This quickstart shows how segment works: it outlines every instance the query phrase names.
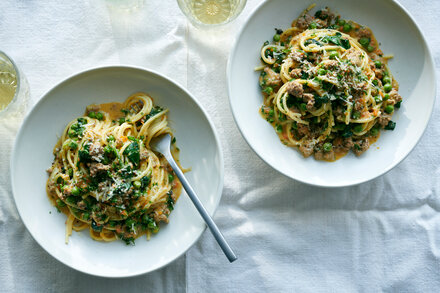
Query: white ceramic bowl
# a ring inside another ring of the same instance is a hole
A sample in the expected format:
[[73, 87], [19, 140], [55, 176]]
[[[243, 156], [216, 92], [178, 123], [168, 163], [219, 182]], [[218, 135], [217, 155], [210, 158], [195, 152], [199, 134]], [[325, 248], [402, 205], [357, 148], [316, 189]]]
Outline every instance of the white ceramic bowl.
[[387, 54], [394, 54], [394, 58], [389, 63], [392, 73], [401, 86], [399, 92], [403, 98], [402, 107], [394, 114], [393, 119], [397, 124], [395, 131], [383, 131], [378, 141], [362, 156], [356, 157], [351, 153], [338, 161], [330, 163], [316, 160], [313, 157], [306, 159], [295, 149], [284, 146], [280, 141], [271, 125], [261, 118], [258, 111], [262, 103], [262, 96], [258, 83], [259, 72], [255, 72], [254, 68], [260, 65], [260, 49], [265, 40], [271, 40], [275, 32], [274, 28], [286, 29], [311, 2], [306, 1], [272, 0], [265, 1], [253, 11], [240, 32], [230, 56], [227, 69], [230, 104], [236, 122], [242, 134], [248, 143], [261, 158], [272, 167], [285, 175], [302, 182], [318, 186], [339, 187], [357, 184], [370, 180], [387, 172], [404, 159], [416, 145], [425, 130], [432, 111], [436, 92], [434, 62], [422, 33], [407, 11], [395, 1], [372, 0], [366, 1], [357, 0], [313, 1], [318, 4], [315, 9], [326, 6], [340, 14], [343, 19], [350, 19], [361, 24], [369, 26], [381, 44], [380, 48]]
[[176, 136], [182, 165], [193, 169], [185, 174], [208, 211], [212, 216], [220, 200], [223, 183], [223, 160], [219, 142], [212, 123], [206, 113], [198, 103], [185, 89], [168, 79], [154, 72], [139, 68], [118, 66], [89, 70], [70, 77], [53, 88], [35, 105], [26, 118], [17, 136], [11, 163], [12, 187], [17, 208], [24, 223], [36, 241], [47, 251], [58, 260], [75, 269], [89, 274], [106, 277], [128, 277], [150, 272], [169, 263], [187, 251], [196, 241], [205, 229], [205, 224], [183, 190], [169, 219], [169, 224], [161, 225], [161, 230], [148, 241], [143, 237], [136, 240], [135, 246], [128, 246], [122, 241], [106, 243], [92, 240], [88, 231], [74, 232], [70, 238], [68, 245], [64, 244], [66, 215], [58, 212], [49, 202], [45, 189], [47, 177], [46, 169], [51, 166], [53, 158], [52, 150], [66, 124], [73, 119], [83, 114], [87, 105], [94, 103], [103, 103], [115, 101], [124, 101], [130, 94], [141, 91], [148, 93], [154, 98], [156, 104], [170, 109], [169, 115], [170, 125]]

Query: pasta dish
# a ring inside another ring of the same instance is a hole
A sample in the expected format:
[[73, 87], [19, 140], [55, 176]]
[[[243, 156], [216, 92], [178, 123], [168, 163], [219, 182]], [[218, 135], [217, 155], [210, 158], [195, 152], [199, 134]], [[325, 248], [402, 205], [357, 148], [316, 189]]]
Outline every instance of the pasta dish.
[[291, 27], [284, 31], [277, 29], [272, 43], [266, 42], [261, 49], [261, 58], [263, 65], [255, 70], [261, 70], [259, 81], [264, 100], [260, 113], [275, 129], [282, 143], [291, 147], [297, 147], [304, 157], [314, 156], [318, 160], [333, 161], [345, 155], [351, 150], [357, 155], [362, 155], [379, 136], [382, 129], [393, 130], [396, 124], [391, 118], [395, 110], [400, 107], [402, 98], [398, 93], [398, 83], [393, 77], [386, 63], [393, 56], [385, 56], [379, 48], [379, 44], [369, 28], [343, 19], [326, 8], [318, 11], [312, 16], [309, 12], [315, 5], [311, 5], [293, 22]]
[[[142, 235], [149, 235], [159, 232], [159, 222], [168, 222], [168, 218], [181, 191], [181, 185], [165, 158], [161, 154], [153, 152], [149, 145], [153, 138], [166, 133], [172, 134], [167, 121], [167, 110], [154, 105], [151, 97], [143, 92], [131, 95], [124, 103], [112, 103], [87, 106], [85, 116], [73, 120], [67, 125], [53, 151], [55, 157], [52, 165], [48, 170], [47, 193], [53, 204], [61, 211], [67, 215], [66, 228], [66, 244], [73, 230], [78, 231], [88, 228], [93, 239], [104, 241], [122, 240], [129, 244]], [[173, 151], [176, 156], [178, 151], [173, 137]]]

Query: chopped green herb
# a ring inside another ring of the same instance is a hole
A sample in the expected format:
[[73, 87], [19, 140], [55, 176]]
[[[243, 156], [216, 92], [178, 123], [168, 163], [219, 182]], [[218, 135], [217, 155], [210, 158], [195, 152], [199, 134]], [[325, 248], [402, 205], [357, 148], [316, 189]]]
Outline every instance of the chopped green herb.
[[127, 156], [128, 158], [133, 164], [138, 165], [140, 160], [140, 157], [139, 146], [138, 142], [134, 141], [124, 150], [123, 154]]
[[353, 119], [359, 119], [361, 115], [362, 114], [358, 111], [354, 111], [352, 115]]
[[390, 122], [384, 127], [384, 129], [389, 130], [393, 130], [395, 129], [396, 123], [392, 121], [388, 121]]
[[317, 23], [313, 22], [309, 24], [308, 28], [311, 29], [316, 29], [317, 27]]
[[362, 124], [358, 124], [359, 125], [355, 125], [353, 128], [353, 131], [357, 133], [359, 133], [363, 131], [363, 127]]
[[57, 199], [56, 202], [57, 206], [62, 208], [63, 207], [67, 206], [66, 205], [61, 199]]
[[273, 88], [269, 86], [267, 87], [263, 90], [263, 91], [268, 94], [270, 95], [273, 91]]
[[103, 226], [98, 224], [93, 220], [92, 219], [91, 225], [92, 229], [97, 232], [101, 232], [103, 228]]

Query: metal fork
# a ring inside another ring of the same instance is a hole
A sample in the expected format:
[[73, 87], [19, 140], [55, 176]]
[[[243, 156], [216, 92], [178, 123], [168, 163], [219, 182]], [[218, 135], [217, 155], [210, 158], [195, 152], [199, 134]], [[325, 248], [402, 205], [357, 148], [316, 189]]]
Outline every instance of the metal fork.
[[171, 154], [171, 148], [170, 150], [171, 140], [171, 136], [168, 134], [166, 134], [154, 140], [151, 145], [154, 151], [156, 151], [164, 155], [182, 184], [185, 190], [212, 233], [219, 245], [230, 262], [234, 262], [237, 258], [235, 254], [230, 247], [222, 234], [215, 223], [210, 216], [199, 199], [175, 161]]
[[137, 101], [137, 102], [130, 105], [131, 114], [136, 114], [143, 108], [138, 104], [143, 104], [141, 100]]

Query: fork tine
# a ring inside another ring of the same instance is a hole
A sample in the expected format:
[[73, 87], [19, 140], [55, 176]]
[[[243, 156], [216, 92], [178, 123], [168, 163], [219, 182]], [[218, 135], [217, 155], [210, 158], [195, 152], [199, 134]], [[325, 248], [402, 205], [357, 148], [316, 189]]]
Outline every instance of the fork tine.
[[136, 114], [137, 113], [141, 110], [142, 106], [139, 105], [144, 103], [140, 100], [135, 103], [131, 104], [130, 108], [132, 113], [132, 114]]

